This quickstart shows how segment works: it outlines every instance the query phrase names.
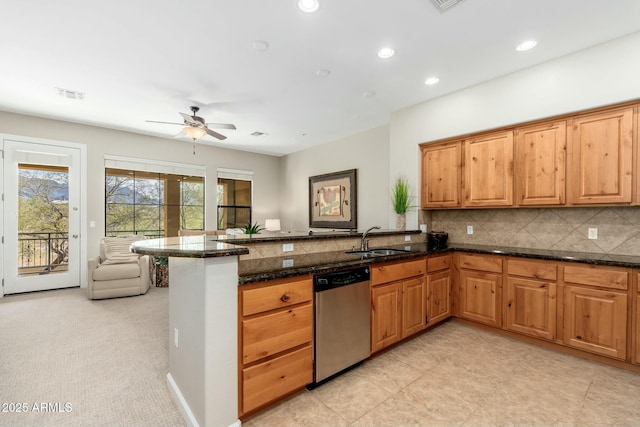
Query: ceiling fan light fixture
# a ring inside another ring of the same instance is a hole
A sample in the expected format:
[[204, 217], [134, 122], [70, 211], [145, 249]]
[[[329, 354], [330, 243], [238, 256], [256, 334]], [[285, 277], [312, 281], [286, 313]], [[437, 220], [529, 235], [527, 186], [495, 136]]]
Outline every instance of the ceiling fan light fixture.
[[207, 133], [204, 129], [196, 127], [192, 127], [190, 126], [188, 127], [184, 127], [183, 130], [185, 134], [186, 134], [195, 141], [202, 137]]

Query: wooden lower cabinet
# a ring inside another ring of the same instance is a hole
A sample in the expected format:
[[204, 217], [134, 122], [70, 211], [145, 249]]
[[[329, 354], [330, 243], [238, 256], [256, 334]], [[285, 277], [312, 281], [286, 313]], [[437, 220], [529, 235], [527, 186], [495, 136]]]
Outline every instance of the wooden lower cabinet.
[[505, 329], [548, 340], [554, 340], [556, 333], [556, 300], [557, 284], [544, 281], [528, 279], [517, 277], [508, 277], [506, 287], [505, 312]]
[[380, 350], [422, 330], [426, 327], [426, 282], [425, 278], [426, 268], [425, 257], [415, 260], [375, 265], [371, 267], [371, 302], [372, 306], [371, 317], [371, 352], [374, 353]]
[[564, 344], [584, 350], [618, 359], [625, 360], [627, 355], [627, 292], [566, 285], [564, 289]]
[[426, 313], [425, 306], [426, 294], [425, 279], [423, 275], [418, 277], [403, 281], [402, 306], [402, 338], [410, 336], [424, 329], [426, 325]]
[[309, 345], [300, 349], [283, 355], [262, 363], [243, 369], [242, 374], [243, 391], [242, 396], [242, 407], [245, 412], [276, 400], [281, 397], [312, 382], [312, 373], [313, 366], [312, 347]]
[[311, 275], [241, 286], [238, 295], [239, 319], [239, 417], [244, 416], [301, 388], [313, 381], [313, 357], [312, 352], [313, 330], [313, 312], [312, 305], [313, 289]]
[[634, 356], [632, 361], [637, 364], [640, 364], [640, 305], [640, 295], [636, 295], [635, 314], [635, 319], [634, 350]]
[[380, 350], [402, 339], [402, 319], [401, 315], [402, 305], [402, 282], [395, 282], [389, 284], [376, 286], [372, 288], [372, 310], [371, 333], [371, 349], [372, 353]]
[[501, 299], [502, 275], [500, 274], [461, 269], [459, 273], [460, 283], [460, 296], [459, 313], [460, 317], [477, 322], [500, 327], [502, 323], [501, 318]]
[[435, 273], [431, 273], [427, 275], [426, 296], [427, 300], [426, 309], [427, 321], [427, 325], [432, 325], [451, 317], [451, 283], [452, 275], [450, 270], [446, 270]]

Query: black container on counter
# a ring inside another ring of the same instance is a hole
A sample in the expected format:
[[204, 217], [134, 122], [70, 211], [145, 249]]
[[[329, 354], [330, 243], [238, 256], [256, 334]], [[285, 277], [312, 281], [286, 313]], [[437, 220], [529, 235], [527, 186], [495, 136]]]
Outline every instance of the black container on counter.
[[441, 231], [429, 231], [427, 237], [427, 242], [429, 250], [438, 250], [445, 249], [447, 246], [448, 233]]

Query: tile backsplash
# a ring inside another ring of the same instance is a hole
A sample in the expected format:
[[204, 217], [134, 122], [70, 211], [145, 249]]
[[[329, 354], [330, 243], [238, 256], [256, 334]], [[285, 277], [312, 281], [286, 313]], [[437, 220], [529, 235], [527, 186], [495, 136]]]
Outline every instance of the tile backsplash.
[[[431, 230], [442, 230], [448, 233], [450, 243], [491, 245], [585, 252], [640, 256], [640, 207], [586, 207], [582, 208], [535, 208], [454, 210], [430, 211]], [[598, 228], [598, 240], [588, 240], [588, 228]], [[473, 226], [473, 234], [467, 234], [468, 225]]]

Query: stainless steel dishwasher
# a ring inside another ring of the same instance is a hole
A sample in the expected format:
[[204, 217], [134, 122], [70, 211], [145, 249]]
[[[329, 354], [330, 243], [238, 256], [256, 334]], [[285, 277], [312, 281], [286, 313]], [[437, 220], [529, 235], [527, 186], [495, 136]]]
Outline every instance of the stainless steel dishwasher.
[[314, 382], [308, 388], [313, 388], [370, 356], [370, 318], [371, 308], [369, 282], [370, 272], [368, 267], [353, 269], [318, 275], [314, 276], [315, 315], [314, 364]]

